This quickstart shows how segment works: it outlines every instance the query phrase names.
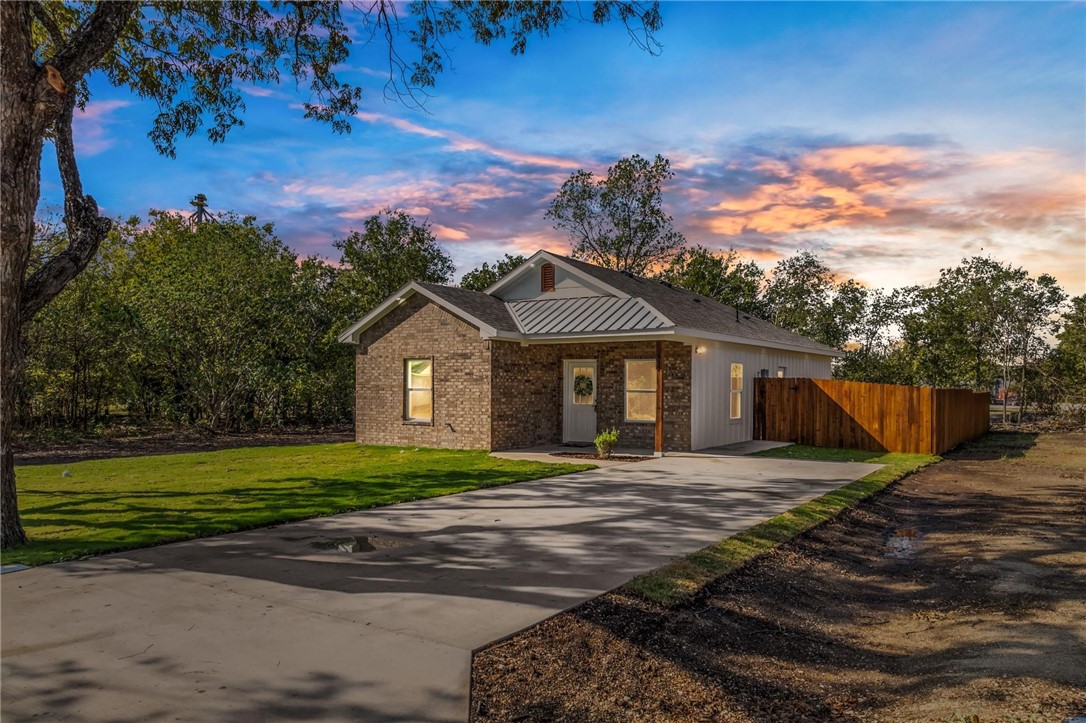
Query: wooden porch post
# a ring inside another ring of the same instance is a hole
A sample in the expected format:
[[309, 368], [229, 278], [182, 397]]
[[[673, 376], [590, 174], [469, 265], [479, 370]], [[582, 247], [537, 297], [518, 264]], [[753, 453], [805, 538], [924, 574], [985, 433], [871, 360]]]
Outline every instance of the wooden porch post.
[[663, 456], [664, 450], [664, 429], [663, 425], [664, 405], [664, 366], [662, 341], [656, 341], [656, 358], [655, 362], [656, 374], [656, 387], [655, 434], [655, 441], [654, 450], [655, 456]]

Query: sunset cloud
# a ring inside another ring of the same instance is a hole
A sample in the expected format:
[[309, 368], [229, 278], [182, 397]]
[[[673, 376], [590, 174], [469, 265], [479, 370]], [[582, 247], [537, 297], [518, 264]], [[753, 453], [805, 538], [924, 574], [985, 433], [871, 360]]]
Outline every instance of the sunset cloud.
[[384, 114], [361, 112], [355, 116], [363, 121], [388, 125], [403, 132], [446, 141], [448, 150], [456, 152], [479, 152], [518, 164], [545, 166], [575, 170], [583, 166], [575, 160], [551, 155], [531, 153], [500, 147], [475, 138], [471, 138], [453, 131], [433, 129], [408, 120]]
[[110, 133], [110, 127], [120, 121], [113, 115], [119, 110], [130, 106], [132, 102], [125, 100], [89, 101], [83, 111], [77, 109], [73, 117], [72, 129], [74, 146], [81, 156], [95, 156], [112, 148], [116, 140]]

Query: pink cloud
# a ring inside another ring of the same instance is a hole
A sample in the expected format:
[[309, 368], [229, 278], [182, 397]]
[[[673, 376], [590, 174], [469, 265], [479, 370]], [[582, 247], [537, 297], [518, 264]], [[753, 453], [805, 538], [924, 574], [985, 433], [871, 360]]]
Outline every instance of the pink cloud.
[[82, 156], [93, 156], [106, 151], [114, 145], [115, 139], [108, 134], [109, 126], [119, 121], [113, 117], [114, 112], [132, 104], [128, 100], [105, 100], [97, 101], [91, 100], [83, 111], [77, 111], [73, 119], [73, 139], [77, 152]]
[[478, 152], [504, 159], [513, 163], [546, 166], [575, 170], [584, 166], [579, 161], [552, 155], [530, 153], [501, 147], [451, 131], [436, 130], [408, 120], [378, 113], [361, 112], [356, 114], [357, 118], [366, 122], [383, 124], [391, 126], [402, 132], [445, 140], [449, 150], [459, 152]]

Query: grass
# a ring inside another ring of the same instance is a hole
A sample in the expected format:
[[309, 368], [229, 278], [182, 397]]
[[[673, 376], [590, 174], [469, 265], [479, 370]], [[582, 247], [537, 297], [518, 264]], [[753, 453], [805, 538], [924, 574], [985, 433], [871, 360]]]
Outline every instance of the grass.
[[2, 563], [40, 564], [206, 536], [552, 476], [593, 468], [590, 464], [555, 464], [494, 458], [483, 451], [444, 450], [365, 446], [345, 442], [340, 444], [245, 448], [185, 454], [107, 459], [59, 465], [24, 466], [17, 468], [17, 485], [22, 518], [31, 542], [23, 547], [1, 552]]
[[679, 560], [633, 580], [623, 586], [622, 591], [664, 607], [674, 606], [694, 596], [709, 583], [737, 569], [753, 559], [769, 552], [800, 534], [820, 525], [907, 475], [941, 459], [937, 456], [922, 454], [884, 453], [794, 445], [758, 452], [754, 456], [790, 459], [807, 459], [842, 462], [863, 462], [885, 465], [882, 469]]

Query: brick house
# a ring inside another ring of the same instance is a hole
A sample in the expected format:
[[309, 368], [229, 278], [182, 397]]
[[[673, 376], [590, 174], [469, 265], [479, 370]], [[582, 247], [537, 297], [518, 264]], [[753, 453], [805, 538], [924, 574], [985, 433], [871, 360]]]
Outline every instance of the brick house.
[[752, 439], [751, 380], [758, 376], [829, 378], [835, 350], [700, 295], [657, 282], [541, 251], [483, 293], [412, 281], [340, 335], [340, 340], [356, 347], [356, 438], [359, 443], [454, 448], [511, 449], [558, 444], [590, 444], [599, 430], [618, 428], [621, 446], [653, 449], [658, 453], [701, 449]]

